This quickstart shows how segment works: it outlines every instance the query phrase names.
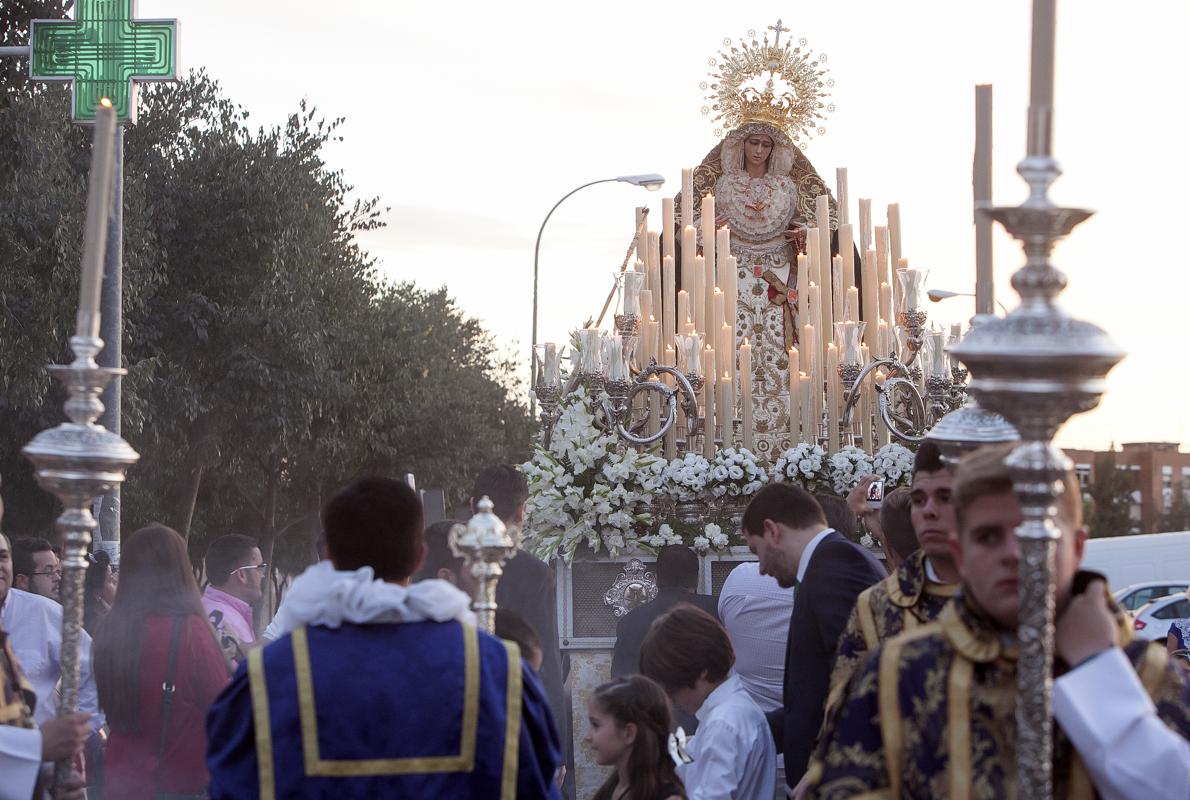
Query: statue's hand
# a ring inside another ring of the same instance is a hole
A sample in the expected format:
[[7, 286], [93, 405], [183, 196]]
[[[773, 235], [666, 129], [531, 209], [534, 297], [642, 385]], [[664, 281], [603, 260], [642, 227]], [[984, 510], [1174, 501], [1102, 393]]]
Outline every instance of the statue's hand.
[[784, 233], [785, 241], [794, 245], [797, 254], [806, 254], [806, 231], [804, 228], [788, 229]]

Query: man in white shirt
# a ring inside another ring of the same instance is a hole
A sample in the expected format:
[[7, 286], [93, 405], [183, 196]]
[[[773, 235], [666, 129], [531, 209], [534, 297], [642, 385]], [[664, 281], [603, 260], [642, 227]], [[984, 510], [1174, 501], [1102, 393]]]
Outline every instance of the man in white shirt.
[[[19, 661], [14, 654], [7, 632], [0, 625], [0, 800], [30, 800], [37, 790], [39, 779], [48, 779], [48, 768], [43, 769], [43, 763], [77, 755], [82, 749], [90, 730], [88, 723], [90, 715], [82, 712], [49, 719], [39, 728], [34, 722], [32, 709], [38, 704], [35, 693], [23, 674]], [[0, 594], [9, 595], [13, 576], [10, 546], [6, 537], [0, 533]], [[80, 800], [84, 797], [83, 782], [76, 778], [70, 782], [67, 791], [59, 793], [58, 800]], [[0, 501], [0, 518], [4, 511]]]
[[782, 708], [783, 686], [788, 628], [795, 599], [795, 588], [781, 587], [774, 577], [760, 574], [758, 562], [743, 562], [731, 571], [721, 589], [718, 602], [719, 616], [730, 637], [736, 657], [734, 671], [746, 691], [765, 713]]
[[777, 762], [775, 746], [764, 714], [745, 690], [739, 677], [731, 671], [735, 655], [724, 627], [708, 613], [691, 605], [678, 605], [655, 620], [641, 648], [641, 673], [661, 684], [675, 705], [698, 717], [698, 732], [690, 741], [688, 752], [690, 761], [677, 768], [690, 800], [767, 800], [775, 795]]

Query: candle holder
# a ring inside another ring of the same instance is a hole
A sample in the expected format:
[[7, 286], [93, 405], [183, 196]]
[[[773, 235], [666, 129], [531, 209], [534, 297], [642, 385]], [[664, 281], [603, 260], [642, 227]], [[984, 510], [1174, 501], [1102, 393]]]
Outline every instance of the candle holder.
[[544, 445], [548, 450], [552, 437], [552, 432], [561, 414], [560, 407], [561, 389], [560, 385], [549, 385], [540, 382], [534, 389], [534, 394], [540, 406], [540, 420], [542, 428]]
[[[688, 437], [694, 436], [693, 426], [699, 422], [698, 392], [702, 387], [702, 378], [698, 376], [691, 377], [672, 367], [662, 365], [651, 359], [649, 366], [638, 374], [635, 382], [608, 379], [605, 383], [608, 395], [608, 402], [603, 404], [603, 414], [609, 428], [627, 443], [639, 446], [647, 445], [662, 439], [677, 423], [679, 397], [689, 430]], [[640, 435], [628, 420], [636, 396], [645, 392], [654, 392], [660, 395], [664, 415], [659, 420], [658, 430], [650, 434]], [[675, 383], [673, 389], [662, 380], [651, 378], [669, 375]]]
[[485, 495], [476, 505], [477, 512], [466, 525], [458, 524], [451, 529], [449, 537], [450, 546], [455, 556], [463, 558], [467, 569], [476, 580], [476, 585], [472, 607], [476, 614], [479, 627], [491, 634], [495, 633], [496, 590], [503, 573], [503, 564], [516, 554], [518, 545], [501, 519], [493, 513], [493, 502]]
[[[50, 366], [50, 373], [67, 388], [69, 396], [63, 407], [70, 421], [41, 432], [21, 450], [33, 465], [38, 485], [58, 498], [64, 509], [54, 523], [62, 542], [60, 601], [62, 605], [61, 660], [61, 698], [58, 708], [59, 716], [77, 711], [80, 679], [80, 642], [84, 611], [83, 589], [88, 549], [98, 524], [91, 511], [93, 501], [123, 483], [127, 469], [138, 461], [140, 455], [119, 436], [94, 422], [105, 411], [99, 395], [113, 378], [127, 373], [122, 369], [98, 367], [95, 358], [105, 345], [99, 337], [75, 336], [69, 341], [75, 360], [68, 366]], [[55, 763], [55, 781], [58, 786], [71, 775], [71, 759]]]

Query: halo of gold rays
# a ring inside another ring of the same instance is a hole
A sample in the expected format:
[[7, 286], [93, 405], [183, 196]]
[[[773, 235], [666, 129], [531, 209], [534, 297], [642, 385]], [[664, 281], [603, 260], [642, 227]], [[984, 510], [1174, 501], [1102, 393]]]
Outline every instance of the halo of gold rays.
[[713, 118], [716, 136], [748, 123], [766, 123], [782, 131], [796, 144], [803, 144], [813, 135], [825, 135], [825, 114], [835, 111], [835, 106], [827, 102], [835, 83], [825, 66], [827, 55], [808, 48], [806, 38], [781, 43], [781, 33], [789, 31], [779, 21], [766, 30], [776, 32], [771, 43], [767, 31], [759, 41], [755, 29], [747, 32], [748, 39], [735, 44], [728, 38], [723, 40], [724, 49], [707, 61], [713, 72], [700, 85], [709, 103], [700, 110]]

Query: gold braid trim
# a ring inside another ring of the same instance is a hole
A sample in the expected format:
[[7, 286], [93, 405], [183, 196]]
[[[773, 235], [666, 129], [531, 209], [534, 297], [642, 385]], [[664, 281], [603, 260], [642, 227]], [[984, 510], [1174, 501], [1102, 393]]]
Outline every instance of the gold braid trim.
[[947, 718], [949, 800], [967, 800], [970, 796], [972, 777], [971, 725], [970, 700], [973, 675], [973, 662], [959, 656], [952, 661], [948, 677]]

